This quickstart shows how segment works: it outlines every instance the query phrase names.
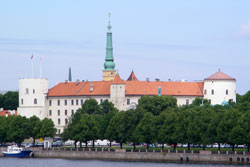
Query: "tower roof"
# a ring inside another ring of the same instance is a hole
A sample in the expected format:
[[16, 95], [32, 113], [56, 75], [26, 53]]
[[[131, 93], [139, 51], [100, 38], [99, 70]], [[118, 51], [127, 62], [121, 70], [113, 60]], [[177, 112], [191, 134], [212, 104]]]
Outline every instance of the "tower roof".
[[220, 71], [220, 70], [219, 68], [218, 72], [217, 72], [213, 74], [207, 78], [204, 79], [206, 80], [235, 80], [235, 78], [233, 78], [230, 76]]
[[129, 81], [138, 81], [138, 80], [133, 71], [133, 69], [128, 79], [126, 80]]
[[115, 78], [112, 82], [112, 84], [125, 84], [125, 82], [120, 78], [119, 74], [116, 74]]

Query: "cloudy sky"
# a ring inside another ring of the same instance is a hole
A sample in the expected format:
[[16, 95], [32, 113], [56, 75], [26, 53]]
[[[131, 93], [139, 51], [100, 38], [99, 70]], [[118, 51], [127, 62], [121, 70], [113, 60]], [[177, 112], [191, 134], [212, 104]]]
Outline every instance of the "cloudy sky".
[[148, 76], [152, 81], [156, 78], [177, 80], [185, 79], [189, 81], [202, 80], [220, 69], [229, 75], [237, 79], [237, 92], [241, 94], [246, 93], [250, 88], [250, 0], [244, 0], [154, 0], [128, 0], [124, 1], [110, 0], [101, 1], [95, 0], [88, 1], [78, 0], [43, 0], [39, 1], [31, 0], [9, 0], [0, 2], [0, 86], [0, 90], [18, 90], [18, 79], [31, 77], [32, 70], [31, 55], [33, 54], [34, 69], [35, 77], [39, 77], [39, 63], [42, 58], [43, 77], [49, 78], [50, 87], [67, 79], [69, 65], [72, 67], [73, 80], [80, 79], [101, 80], [105, 53], [105, 47], [108, 15], [110, 11], [113, 36], [114, 56], [117, 69], [122, 79], [127, 79], [132, 69], [140, 80], [145, 80]]

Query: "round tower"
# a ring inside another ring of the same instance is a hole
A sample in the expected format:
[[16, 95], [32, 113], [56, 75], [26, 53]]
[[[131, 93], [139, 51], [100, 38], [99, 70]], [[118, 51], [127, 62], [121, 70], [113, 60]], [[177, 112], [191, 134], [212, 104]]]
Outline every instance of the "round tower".
[[224, 73], [219, 69], [219, 71], [215, 73], [207, 78], [204, 79], [204, 90], [203, 95], [204, 93], [204, 98], [209, 100], [213, 106], [214, 105], [217, 104], [222, 105], [230, 101], [235, 102], [236, 102], [236, 79], [231, 77], [228, 75]]
[[46, 99], [48, 91], [48, 80], [44, 78], [21, 78], [23, 79], [19, 79], [19, 101], [18, 114], [22, 116], [26, 116], [28, 118], [33, 116], [34, 115], [40, 118], [40, 119], [44, 119], [47, 115], [46, 111]]

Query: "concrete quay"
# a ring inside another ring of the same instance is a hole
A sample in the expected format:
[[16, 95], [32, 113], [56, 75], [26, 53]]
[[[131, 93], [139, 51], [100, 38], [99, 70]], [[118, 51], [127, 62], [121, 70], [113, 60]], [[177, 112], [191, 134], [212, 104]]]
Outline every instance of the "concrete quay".
[[135, 152], [123, 149], [109, 150], [111, 149], [105, 150], [102, 147], [102, 150], [92, 149], [87, 149], [77, 150], [73, 151], [73, 149], [56, 149], [49, 150], [34, 150], [34, 158], [53, 158], [76, 159], [90, 159], [101, 160], [124, 161], [129, 161], [152, 162], [165, 162], [188, 163], [196, 163], [219, 164], [250, 164], [250, 156], [244, 152], [240, 154], [236, 152], [231, 153], [227, 152], [223, 154], [219, 152], [215, 153], [211, 151], [200, 151], [196, 153], [192, 151], [188, 153], [184, 152], [180, 153], [177, 151], [172, 153], [169, 149], [165, 152], [157, 152], [154, 150], [151, 152], [146, 151], [144, 152], [139, 151]]

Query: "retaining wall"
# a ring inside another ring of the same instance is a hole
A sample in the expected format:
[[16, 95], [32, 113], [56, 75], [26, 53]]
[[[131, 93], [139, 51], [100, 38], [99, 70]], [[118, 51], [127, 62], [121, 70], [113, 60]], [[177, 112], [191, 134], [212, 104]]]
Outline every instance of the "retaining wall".
[[180, 162], [203, 163], [226, 164], [234, 163], [232, 164], [250, 164], [250, 155], [246, 155], [245, 153], [241, 154], [237, 154], [237, 151], [233, 154], [222, 154], [221, 155], [219, 151], [218, 154], [214, 154], [210, 151], [201, 151], [198, 153], [193, 152], [189, 153], [182, 152], [184, 153], [173, 152], [167, 151], [169, 152], [154, 152], [156, 151], [150, 152], [134, 152], [131, 150], [130, 152], [126, 152], [126, 150], [107, 151], [101, 150], [103, 151], [97, 151], [97, 149], [91, 151], [91, 149], [87, 150], [75, 151], [69, 150], [67, 151], [58, 149], [60, 150], [40, 150], [34, 151], [34, 157], [41, 158], [54, 158], [77, 159], [87, 159], [106, 160], [125, 161], [158, 162]]

